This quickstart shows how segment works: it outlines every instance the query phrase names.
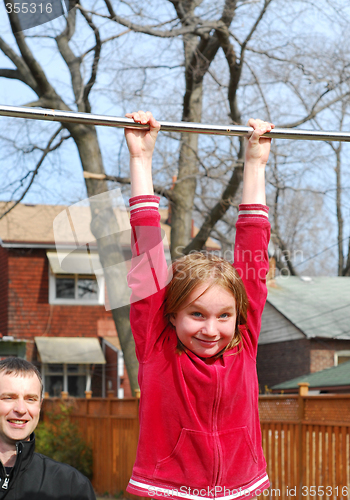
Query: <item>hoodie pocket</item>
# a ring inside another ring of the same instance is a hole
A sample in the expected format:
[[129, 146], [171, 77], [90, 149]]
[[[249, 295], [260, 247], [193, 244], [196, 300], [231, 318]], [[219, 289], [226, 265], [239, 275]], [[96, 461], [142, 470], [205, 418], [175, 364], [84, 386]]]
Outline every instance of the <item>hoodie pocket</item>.
[[219, 433], [219, 438], [221, 450], [222, 458], [221, 474], [219, 480], [221, 485], [224, 485], [228, 488], [238, 487], [252, 480], [258, 472], [258, 461], [255, 448], [247, 427], [246, 426], [224, 431]]
[[213, 484], [214, 476], [214, 466], [215, 462], [214, 457], [215, 452], [214, 439], [213, 434], [204, 432], [186, 429], [182, 428], [179, 438], [173, 450], [169, 456], [157, 462], [153, 475], [154, 479], [162, 480], [167, 483], [173, 483], [179, 488], [182, 486], [186, 487], [190, 486], [196, 488], [207, 488]]

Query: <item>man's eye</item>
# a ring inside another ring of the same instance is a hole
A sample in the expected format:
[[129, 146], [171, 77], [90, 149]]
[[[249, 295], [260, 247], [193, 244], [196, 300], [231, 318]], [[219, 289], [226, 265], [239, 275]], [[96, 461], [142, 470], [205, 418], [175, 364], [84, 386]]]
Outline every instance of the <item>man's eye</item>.
[[193, 311], [192, 316], [196, 317], [200, 317], [203, 315], [199, 312], [194, 312]]

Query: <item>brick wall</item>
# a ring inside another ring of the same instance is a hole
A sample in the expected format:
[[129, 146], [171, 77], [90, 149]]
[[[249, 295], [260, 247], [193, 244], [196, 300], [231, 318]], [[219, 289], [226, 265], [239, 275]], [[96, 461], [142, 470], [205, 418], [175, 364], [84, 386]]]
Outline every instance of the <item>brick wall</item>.
[[264, 394], [266, 385], [269, 388], [276, 384], [281, 383], [299, 376], [334, 366], [334, 352], [342, 350], [350, 350], [350, 340], [320, 339], [303, 339], [290, 341], [259, 345], [258, 348], [257, 367], [260, 390]]
[[305, 374], [309, 373], [310, 359], [310, 341], [306, 339], [297, 340], [258, 345], [257, 367], [260, 392], [265, 393], [265, 385], [269, 388], [278, 383], [280, 383]]
[[8, 254], [7, 250], [0, 246], [0, 335], [8, 335]]
[[[55, 305], [49, 304], [49, 266], [45, 249], [4, 249], [0, 246], [0, 298], [0, 332], [21, 339], [27, 339], [26, 358], [36, 363], [37, 357], [37, 350], [33, 339], [37, 336], [97, 337], [102, 334], [101, 325], [107, 324], [109, 329], [116, 333], [111, 311], [106, 311], [104, 305], [87, 306], [83, 305]], [[95, 366], [92, 381], [92, 387], [94, 396], [101, 395], [101, 389], [102, 371], [101, 367]], [[125, 371], [123, 385], [126, 397], [131, 395], [129, 380]], [[103, 334], [112, 334], [109, 330]]]
[[313, 373], [334, 366], [334, 355], [335, 351], [333, 350], [312, 349], [310, 352], [310, 372]]
[[334, 366], [334, 356], [337, 351], [350, 350], [350, 340], [322, 339], [311, 339], [311, 361], [310, 372], [313, 372], [325, 369]]
[[9, 251], [8, 268], [8, 294], [9, 298], [8, 319], [8, 335], [12, 335], [17, 338], [30, 339], [34, 337], [43, 335], [52, 336], [78, 336], [93, 337], [97, 336], [97, 326], [99, 319], [111, 318], [111, 312], [105, 310], [103, 305], [92, 306], [78, 305], [50, 305], [48, 301], [49, 274], [48, 263], [45, 250], [13, 250]]

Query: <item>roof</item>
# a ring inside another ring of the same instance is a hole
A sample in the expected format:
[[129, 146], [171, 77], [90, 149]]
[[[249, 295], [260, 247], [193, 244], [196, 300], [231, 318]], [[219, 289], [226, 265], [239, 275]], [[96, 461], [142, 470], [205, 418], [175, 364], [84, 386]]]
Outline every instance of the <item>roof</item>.
[[[77, 204], [70, 206], [58, 205], [22, 204], [18, 204], [10, 213], [0, 220], [0, 239], [5, 243], [11, 243], [55, 245], [55, 238], [53, 224], [60, 219], [64, 223], [68, 223], [69, 231], [65, 230], [64, 235], [59, 242], [68, 245], [73, 245], [75, 248], [76, 238], [82, 246], [87, 242], [91, 242], [96, 241], [90, 230], [91, 215], [90, 208], [91, 207]], [[130, 234], [129, 213], [119, 209], [114, 209], [121, 234], [121, 244], [130, 247]], [[161, 225], [169, 243], [171, 227], [165, 223], [168, 215], [168, 209], [160, 209], [161, 219]], [[220, 250], [220, 245], [209, 237], [206, 243], [206, 247], [215, 250]], [[8, 202], [0, 202], [0, 214], [10, 207]], [[197, 234], [199, 228], [194, 228], [194, 234]], [[71, 230], [72, 225], [75, 230], [75, 235]]]
[[35, 337], [35, 341], [40, 355], [40, 359], [42, 363], [46, 363], [53, 364], [57, 363], [78, 364], [105, 364], [106, 362], [98, 339], [93, 337]]
[[[56, 240], [59, 239], [58, 243], [75, 246], [77, 241], [81, 246], [88, 242], [94, 242], [95, 238], [91, 232], [90, 226], [91, 218], [90, 206], [76, 205], [69, 206], [59, 205], [44, 205], [18, 204], [10, 213], [0, 220], [0, 238], [5, 243], [25, 243], [54, 245]], [[126, 233], [130, 226], [127, 215], [125, 219], [125, 216], [121, 210], [115, 210], [115, 213], [121, 233], [121, 242], [130, 245], [130, 236]], [[4, 202], [0, 202], [0, 213], [6, 210], [8, 203]], [[56, 226], [54, 235], [54, 222]]]
[[298, 382], [305, 382], [309, 383], [309, 387], [314, 389], [318, 388], [319, 389], [329, 387], [350, 386], [350, 360], [337, 366], [329, 368], [313, 373], [306, 375], [300, 376], [291, 380], [275, 385], [271, 388], [274, 390], [279, 390], [298, 389]]
[[280, 276], [273, 281], [268, 288], [268, 302], [272, 305], [291, 322], [305, 334], [306, 338], [313, 338], [317, 337], [344, 340], [350, 340], [350, 277], [317, 277], [313, 278], [287, 277]]

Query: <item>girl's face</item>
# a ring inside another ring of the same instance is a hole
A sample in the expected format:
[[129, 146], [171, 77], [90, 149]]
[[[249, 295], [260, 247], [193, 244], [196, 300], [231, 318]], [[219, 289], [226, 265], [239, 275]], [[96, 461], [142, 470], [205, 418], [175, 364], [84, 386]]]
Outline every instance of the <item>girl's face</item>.
[[182, 309], [173, 315], [170, 321], [176, 329], [177, 336], [184, 346], [200, 357], [207, 358], [217, 355], [221, 351], [230, 343], [235, 333], [236, 317], [236, 302], [234, 296], [229, 291], [218, 285], [214, 285], [209, 288], [206, 283], [194, 289], [188, 297]]

